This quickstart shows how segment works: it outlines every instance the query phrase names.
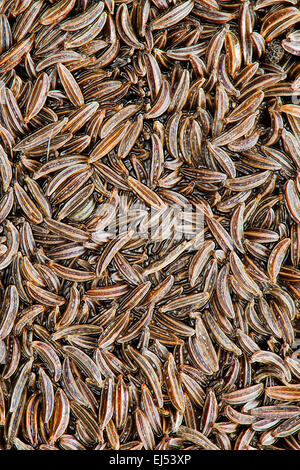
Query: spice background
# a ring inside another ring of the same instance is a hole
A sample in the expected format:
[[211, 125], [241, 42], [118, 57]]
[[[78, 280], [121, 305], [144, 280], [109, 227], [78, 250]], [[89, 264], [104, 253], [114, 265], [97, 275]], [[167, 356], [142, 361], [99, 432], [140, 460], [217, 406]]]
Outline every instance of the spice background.
[[0, 448], [7, 450], [284, 450], [300, 450], [300, 29], [300, 9], [297, 0], [218, 1], [214, 0], [104, 0], [0, 0]]

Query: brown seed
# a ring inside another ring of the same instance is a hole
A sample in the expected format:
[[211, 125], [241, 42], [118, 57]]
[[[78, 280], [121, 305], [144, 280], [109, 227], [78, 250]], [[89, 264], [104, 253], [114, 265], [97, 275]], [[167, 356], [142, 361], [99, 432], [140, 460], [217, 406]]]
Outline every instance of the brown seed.
[[84, 99], [81, 90], [73, 76], [69, 71], [65, 65], [58, 63], [57, 67], [60, 79], [66, 94], [74, 106], [80, 106], [84, 105]]
[[299, 61], [299, 13], [296, 0], [267, 0], [232, 2], [202, 0], [80, 1], [7, 0], [0, 5], [0, 295], [0, 406], [1, 446], [6, 450], [191, 450], [300, 450], [298, 384], [300, 377], [298, 311], [300, 295], [300, 244]]

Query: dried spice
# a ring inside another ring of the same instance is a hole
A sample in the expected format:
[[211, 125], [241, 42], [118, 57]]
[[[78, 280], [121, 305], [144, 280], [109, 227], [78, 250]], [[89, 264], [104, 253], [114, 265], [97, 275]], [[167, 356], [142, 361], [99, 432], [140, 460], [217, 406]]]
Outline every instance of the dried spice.
[[300, 449], [300, 358], [299, 354], [300, 248], [300, 30], [300, 9], [296, 0], [246, 0], [231, 3], [219, 0], [59, 0], [2, 0], [0, 7], [0, 445], [2, 449], [78, 450], [91, 449], [135, 450], [204, 449], [213, 450]]

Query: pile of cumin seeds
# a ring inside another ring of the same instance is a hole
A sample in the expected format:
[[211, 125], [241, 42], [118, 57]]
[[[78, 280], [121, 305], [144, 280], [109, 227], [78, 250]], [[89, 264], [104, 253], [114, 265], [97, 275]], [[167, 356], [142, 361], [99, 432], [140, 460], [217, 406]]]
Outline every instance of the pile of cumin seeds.
[[0, 445], [1, 449], [80, 450], [88, 449], [141, 450], [199, 449], [218, 450], [300, 450], [300, 367], [299, 330], [300, 267], [300, 29], [300, 12], [297, 0], [220, 1], [214, 0], [59, 0], [1, 0], [0, 7]]

